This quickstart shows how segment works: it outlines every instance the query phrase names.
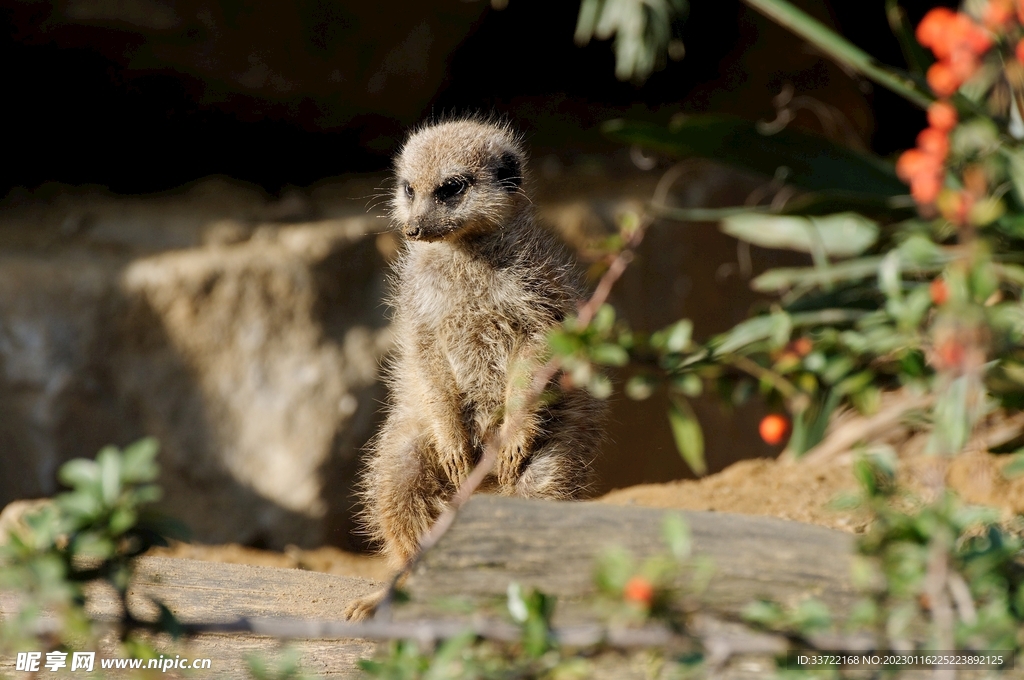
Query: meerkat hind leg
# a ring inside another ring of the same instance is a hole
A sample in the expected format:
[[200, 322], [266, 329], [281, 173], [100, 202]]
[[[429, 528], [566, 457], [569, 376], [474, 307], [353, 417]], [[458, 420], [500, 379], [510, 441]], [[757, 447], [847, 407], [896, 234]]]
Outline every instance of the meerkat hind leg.
[[387, 593], [387, 587], [379, 590], [351, 601], [346, 605], [342, 612], [342, 617], [346, 620], [354, 622], [364, 621], [372, 617], [377, 608], [384, 599]]

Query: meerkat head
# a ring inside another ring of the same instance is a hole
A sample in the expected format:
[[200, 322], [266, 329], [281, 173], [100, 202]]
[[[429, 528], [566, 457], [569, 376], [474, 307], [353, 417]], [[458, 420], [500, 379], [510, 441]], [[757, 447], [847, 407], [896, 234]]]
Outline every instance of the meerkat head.
[[396, 188], [392, 206], [392, 215], [408, 238], [421, 241], [454, 240], [494, 229], [505, 222], [526, 198], [522, 190], [525, 154], [512, 132], [506, 127], [470, 120], [445, 122], [420, 129], [411, 136], [396, 159]]

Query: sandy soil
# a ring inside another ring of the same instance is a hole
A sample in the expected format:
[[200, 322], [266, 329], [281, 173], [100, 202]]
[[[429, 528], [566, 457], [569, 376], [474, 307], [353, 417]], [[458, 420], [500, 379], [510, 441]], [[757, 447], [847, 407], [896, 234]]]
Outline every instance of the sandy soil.
[[385, 559], [375, 556], [356, 554], [327, 546], [311, 550], [304, 550], [291, 546], [283, 552], [266, 551], [247, 547], [236, 544], [210, 545], [173, 542], [170, 547], [151, 549], [147, 554], [155, 556], [184, 558], [227, 563], [288, 568], [297, 568], [333, 574], [383, 581], [389, 576]]
[[[641, 485], [613, 491], [598, 500], [605, 503], [764, 515], [815, 524], [851, 532], [861, 532], [867, 527], [868, 517], [861, 511], [836, 509], [834, 501], [841, 496], [856, 493], [857, 485], [853, 475], [850, 454], [816, 465], [788, 461], [760, 459], [741, 461], [718, 473], [699, 480], [687, 480], [663, 484]], [[946, 484], [968, 503], [989, 505], [1002, 511], [1005, 518], [1024, 513], [1024, 477], [1006, 479], [1001, 471], [1011, 457], [982, 452], [964, 453], [953, 460], [945, 472]], [[940, 458], [924, 455], [900, 460], [898, 474], [900, 483], [918, 493], [926, 493], [917, 480], [942, 473]]]

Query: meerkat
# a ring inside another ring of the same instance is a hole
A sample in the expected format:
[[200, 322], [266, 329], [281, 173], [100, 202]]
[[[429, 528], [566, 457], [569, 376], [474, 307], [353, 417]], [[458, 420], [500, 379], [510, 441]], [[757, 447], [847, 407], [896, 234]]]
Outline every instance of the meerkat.
[[[555, 499], [582, 499], [592, 483], [592, 464], [602, 440], [604, 405], [584, 390], [563, 390], [557, 377], [548, 385], [548, 398], [537, 404], [526, 403], [532, 374], [545, 360], [548, 332], [576, 310], [584, 291], [571, 258], [555, 236], [538, 223], [525, 188], [526, 153], [510, 127], [476, 120], [454, 120], [424, 127], [410, 136], [396, 160], [391, 216], [405, 237], [403, 252], [398, 258], [391, 302], [396, 350], [388, 372], [390, 401], [385, 422], [374, 441], [362, 484], [363, 524], [396, 569], [417, 552], [419, 542], [481, 457], [486, 440], [502, 428], [507, 415], [520, 408], [519, 428], [501, 433], [503, 441], [486, 490], [503, 495]], [[356, 619], [370, 615], [379, 598], [370, 597], [349, 607], [346, 616]]]

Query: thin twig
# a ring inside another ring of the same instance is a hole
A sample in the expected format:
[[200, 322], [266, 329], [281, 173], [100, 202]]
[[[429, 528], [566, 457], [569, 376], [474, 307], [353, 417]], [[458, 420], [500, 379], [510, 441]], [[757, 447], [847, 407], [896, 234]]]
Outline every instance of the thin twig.
[[792, 399], [801, 394], [800, 390], [790, 381], [778, 373], [764, 367], [743, 355], [722, 355], [721, 359], [756, 378], [770, 382], [775, 389], [786, 399]]

